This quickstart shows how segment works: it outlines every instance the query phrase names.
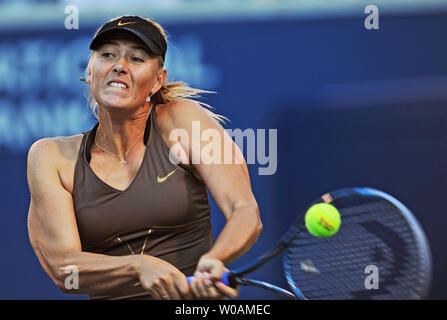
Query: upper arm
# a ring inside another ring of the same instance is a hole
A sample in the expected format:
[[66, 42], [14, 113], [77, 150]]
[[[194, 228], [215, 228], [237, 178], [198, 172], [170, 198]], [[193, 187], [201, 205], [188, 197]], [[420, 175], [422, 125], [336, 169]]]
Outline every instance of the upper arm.
[[47, 138], [36, 141], [31, 147], [28, 154], [27, 169], [27, 176], [31, 199], [28, 216], [28, 230], [31, 244], [38, 258], [45, 270], [54, 280], [56, 273], [61, 271], [57, 269], [58, 263], [65, 253], [73, 250], [77, 251], [81, 251], [81, 246], [74, 211], [72, 196], [62, 185], [57, 167], [58, 157], [61, 153], [60, 146], [52, 138]]
[[[182, 100], [174, 103], [161, 113], [167, 113], [162, 116], [163, 120], [161, 125], [164, 131], [168, 133], [174, 129], [181, 129], [187, 132], [189, 140], [179, 138], [183, 150], [185, 150], [189, 161], [199, 174], [207, 186], [217, 204], [228, 220], [235, 208], [246, 206], [252, 206], [258, 210], [256, 201], [251, 189], [251, 185], [246, 163], [239, 148], [220, 125], [209, 114], [206, 110], [193, 100]], [[171, 146], [178, 141], [170, 141]], [[198, 138], [194, 135], [199, 132]]]

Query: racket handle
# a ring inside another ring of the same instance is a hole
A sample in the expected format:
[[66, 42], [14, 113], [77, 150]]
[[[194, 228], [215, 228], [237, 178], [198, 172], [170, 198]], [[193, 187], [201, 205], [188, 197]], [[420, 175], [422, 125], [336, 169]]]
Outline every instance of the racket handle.
[[[230, 285], [234, 283], [233, 282], [230, 278], [231, 272], [224, 271], [222, 275], [222, 277], [221, 282], [225, 284], [227, 286], [232, 286]], [[189, 276], [185, 278], [188, 280], [188, 284], [190, 284], [191, 279], [195, 277], [193, 276]]]

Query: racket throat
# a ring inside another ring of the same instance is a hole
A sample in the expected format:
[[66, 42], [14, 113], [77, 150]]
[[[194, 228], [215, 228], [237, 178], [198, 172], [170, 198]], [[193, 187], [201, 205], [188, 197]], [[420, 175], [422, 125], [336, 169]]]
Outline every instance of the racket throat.
[[271, 291], [284, 297], [288, 299], [294, 300], [298, 300], [300, 298], [295, 295], [296, 294], [291, 293], [291, 292], [279, 287], [272, 284], [261, 281], [250, 279], [248, 279], [244, 277], [238, 277], [233, 280], [238, 284], [242, 285], [249, 286], [259, 287], [269, 291]]

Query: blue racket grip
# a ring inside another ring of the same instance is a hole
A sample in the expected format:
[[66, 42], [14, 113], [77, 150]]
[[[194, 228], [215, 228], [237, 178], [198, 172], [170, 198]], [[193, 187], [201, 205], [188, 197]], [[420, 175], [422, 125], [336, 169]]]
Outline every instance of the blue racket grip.
[[[230, 286], [230, 282], [229, 275], [232, 273], [225, 271], [224, 271], [222, 275], [222, 277], [221, 282], [225, 284], [226, 286]], [[186, 278], [188, 282], [188, 284], [190, 284], [190, 280], [195, 277], [193, 276], [190, 276], [186, 277]]]

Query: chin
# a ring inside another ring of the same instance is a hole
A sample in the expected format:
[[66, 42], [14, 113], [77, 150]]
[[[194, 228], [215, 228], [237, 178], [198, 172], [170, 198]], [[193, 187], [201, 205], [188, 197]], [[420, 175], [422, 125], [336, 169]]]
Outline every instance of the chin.
[[112, 98], [108, 98], [103, 100], [103, 104], [102, 105], [107, 108], [118, 108], [122, 109], [133, 108], [143, 105], [145, 102], [144, 100], [140, 103], [135, 102], [130, 99], [125, 99], [114, 97]]
[[114, 96], [116, 97], [107, 97], [103, 99], [101, 99], [103, 103], [103, 106], [109, 107], [120, 108], [125, 108], [129, 106], [130, 106], [130, 98], [126, 98], [118, 97]]

